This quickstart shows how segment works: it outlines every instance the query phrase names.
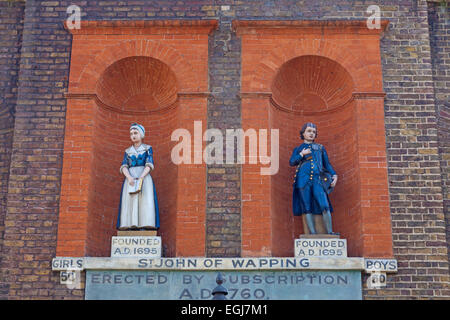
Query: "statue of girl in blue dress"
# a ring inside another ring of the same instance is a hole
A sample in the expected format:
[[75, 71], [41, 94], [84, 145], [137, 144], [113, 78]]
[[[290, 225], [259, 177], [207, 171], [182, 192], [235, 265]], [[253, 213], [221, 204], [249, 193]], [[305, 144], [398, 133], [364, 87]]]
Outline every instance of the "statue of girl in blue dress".
[[301, 139], [305, 142], [294, 149], [290, 161], [290, 166], [297, 166], [294, 182], [293, 191], [293, 211], [295, 216], [305, 214], [308, 228], [311, 234], [316, 234], [313, 214], [322, 214], [324, 225], [328, 234], [337, 234], [332, 231], [332, 224], [331, 213], [333, 210], [328, 195], [332, 190], [336, 184], [338, 178], [336, 173], [329, 161], [327, 153], [323, 145], [313, 142], [317, 136], [317, 128], [315, 124], [311, 123], [305, 123], [300, 132]]
[[[133, 145], [126, 149], [120, 171], [125, 177], [122, 188], [117, 225], [118, 230], [149, 229], [159, 229], [159, 212], [156, 192], [150, 172], [154, 169], [153, 152], [152, 147], [141, 142], [145, 136], [145, 129], [141, 124], [133, 123], [130, 128], [130, 137]], [[138, 185], [141, 185], [140, 191], [135, 192]]]

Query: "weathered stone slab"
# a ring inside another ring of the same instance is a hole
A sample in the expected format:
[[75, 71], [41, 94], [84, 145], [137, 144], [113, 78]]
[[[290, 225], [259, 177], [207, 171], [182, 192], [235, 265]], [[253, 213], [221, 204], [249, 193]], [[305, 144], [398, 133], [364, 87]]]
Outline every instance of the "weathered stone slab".
[[111, 257], [122, 257], [120, 258], [129, 257], [161, 257], [161, 237], [155, 236], [119, 236], [115, 237], [112, 237], [111, 253]]
[[346, 239], [326, 238], [314, 238], [307, 238], [295, 239], [294, 244], [294, 253], [295, 257], [347, 257], [347, 244]]
[[55, 258], [52, 264], [54, 271], [71, 270], [68, 266], [66, 269], [62, 267], [62, 259], [82, 259], [82, 269], [110, 270], [210, 270], [313, 270], [364, 270], [364, 258], [338, 258], [334, 257], [330, 258], [314, 257], [306, 258], [284, 257], [233, 258], [216, 258], [194, 257], [158, 258], [115, 258], [93, 257], [87, 257], [83, 258]]
[[[228, 290], [227, 299], [232, 300], [238, 299], [243, 300], [290, 300], [313, 299], [317, 300], [362, 299], [361, 278], [360, 271], [230, 271], [222, 273], [225, 281], [222, 285]], [[212, 299], [211, 291], [217, 286], [215, 281], [218, 271], [157, 271], [153, 270], [139, 271], [88, 270], [86, 277], [86, 292], [85, 299], [90, 300], [126, 299], [157, 300], [183, 300]]]

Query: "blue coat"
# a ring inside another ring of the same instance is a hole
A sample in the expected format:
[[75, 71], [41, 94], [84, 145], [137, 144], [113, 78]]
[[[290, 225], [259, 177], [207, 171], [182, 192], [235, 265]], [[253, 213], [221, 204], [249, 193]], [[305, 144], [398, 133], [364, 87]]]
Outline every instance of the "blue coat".
[[[137, 154], [137, 156], [131, 152], [133, 147], [133, 145], [125, 151], [124, 156], [122, 163], [121, 168], [125, 166], [129, 168], [136, 166], [150, 166], [153, 171], [153, 167], [154, 169], [153, 151], [152, 147], [148, 145], [142, 144], [142, 146], [145, 151]], [[160, 225], [159, 209], [155, 185], [153, 185], [153, 195], [155, 207], [155, 227], [158, 229]], [[117, 224], [116, 225], [118, 230], [120, 226], [121, 209], [122, 205], [122, 196], [124, 188], [124, 184], [128, 183], [125, 178], [122, 185], [122, 191], [121, 191], [119, 207], [118, 212]]]
[[[327, 153], [325, 149], [321, 144], [313, 143], [310, 144], [304, 143], [294, 149], [290, 161], [290, 166], [298, 166], [294, 177], [293, 190], [293, 212], [295, 216], [305, 213], [304, 205], [298, 193], [300, 188], [304, 188], [307, 183], [312, 180], [313, 183], [322, 184], [323, 175], [326, 173], [331, 176], [336, 175], [336, 173], [329, 161]], [[317, 214], [322, 214], [320, 207], [314, 199], [311, 208], [312, 206], [312, 213]], [[311, 148], [312, 153], [305, 156], [301, 156], [300, 153], [304, 148]], [[327, 194], [330, 210], [331, 213], [333, 210]]]

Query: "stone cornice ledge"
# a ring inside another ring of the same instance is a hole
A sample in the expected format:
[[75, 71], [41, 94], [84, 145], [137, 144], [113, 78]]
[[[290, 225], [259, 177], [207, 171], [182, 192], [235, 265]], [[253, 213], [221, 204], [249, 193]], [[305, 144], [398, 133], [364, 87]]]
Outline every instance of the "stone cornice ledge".
[[247, 270], [302, 270], [306, 271], [321, 270], [360, 270], [368, 273], [377, 272], [398, 273], [398, 264], [396, 259], [388, 258], [336, 257], [310, 257], [306, 258], [294, 257], [257, 257], [235, 258], [180, 257], [166, 258], [149, 258], [141, 257], [128, 258], [122, 257], [118, 258], [102, 257], [55, 257], [52, 261], [52, 271], [83, 270], [164, 270], [168, 271], [173, 270]]
[[[118, 258], [102, 257], [80, 257], [76, 258], [68, 257], [55, 257], [52, 261], [52, 271], [75, 270], [89, 270], [87, 269], [99, 270], [194, 270], [282, 270], [364, 270], [364, 258], [355, 257], [349, 258], [345, 257], [339, 258], [334, 257], [330, 258], [316, 257], [301, 258], [295, 257], [262, 257], [240, 258], [216, 258], [194, 257], [156, 258], [128, 258], [122, 257]], [[62, 261], [66, 260], [65, 267]]]
[[293, 32], [298, 33], [300, 28], [308, 33], [346, 33], [369, 34], [373, 34], [378, 35], [385, 31], [389, 23], [389, 20], [380, 20], [380, 29], [369, 29], [367, 26], [367, 19], [363, 20], [233, 20], [232, 23], [233, 30], [239, 35], [261, 33], [274, 33], [281, 32], [286, 33]]
[[64, 28], [74, 35], [101, 34], [121, 35], [132, 34], [142, 35], [147, 34], [209, 34], [218, 27], [218, 20], [145, 20], [135, 21], [113, 20], [108, 21], [81, 21], [80, 29], [71, 29], [68, 27], [67, 22], [64, 22]]

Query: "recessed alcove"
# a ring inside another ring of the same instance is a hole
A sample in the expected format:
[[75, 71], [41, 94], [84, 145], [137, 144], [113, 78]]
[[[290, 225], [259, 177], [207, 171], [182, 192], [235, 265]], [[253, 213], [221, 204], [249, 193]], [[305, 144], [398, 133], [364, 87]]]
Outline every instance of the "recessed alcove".
[[100, 77], [96, 87], [97, 96], [94, 115], [93, 172], [91, 179], [91, 188], [92, 192], [89, 198], [89, 212], [87, 254], [94, 256], [103, 256], [108, 255], [109, 244], [115, 232], [121, 188], [124, 176], [118, 172], [126, 148], [130, 146], [129, 128], [131, 123], [137, 122], [143, 125], [147, 131], [143, 142], [152, 146], [154, 154], [155, 170], [151, 172], [158, 196], [160, 206], [161, 228], [159, 233], [163, 236], [163, 241], [169, 253], [174, 242], [174, 234], [170, 229], [176, 214], [177, 190], [172, 190], [171, 186], [177, 177], [177, 166], [171, 161], [170, 154], [171, 147], [169, 143], [171, 134], [178, 126], [177, 87], [175, 75], [167, 65], [156, 59], [149, 57], [129, 57], [118, 61], [108, 67]]
[[174, 104], [177, 99], [177, 87], [175, 74], [166, 64], [157, 59], [142, 56], [140, 57], [131, 57], [125, 58], [113, 64], [106, 69], [97, 83], [96, 90], [97, 96], [100, 101], [109, 106], [123, 112], [135, 112], [144, 113], [147, 111], [154, 111], [169, 107]]
[[204, 254], [205, 242], [205, 204], [206, 172], [205, 165], [194, 163], [177, 166], [172, 162], [171, 155], [172, 147], [179, 141], [171, 141], [171, 135], [176, 129], [183, 128], [192, 133], [194, 121], [206, 122], [206, 112], [208, 84], [208, 34], [218, 25], [216, 20], [160, 20], [154, 21], [81, 21], [81, 29], [67, 29], [73, 36], [67, 105], [63, 163], [59, 212], [57, 256], [110, 256], [111, 236], [115, 235], [121, 187], [124, 179], [119, 170], [125, 150], [130, 146], [129, 128], [131, 123], [138, 122], [146, 128], [144, 143], [152, 145], [154, 153], [155, 169], [152, 173], [158, 197], [160, 217], [160, 228], [158, 234], [162, 236], [163, 253], [165, 257], [182, 256], [200, 256]]
[[233, 20], [233, 27], [242, 39], [242, 69], [241, 73], [242, 125], [244, 129], [279, 129], [279, 170], [275, 175], [262, 176], [259, 169], [262, 165], [243, 164], [242, 173], [242, 251], [244, 256], [291, 256], [294, 251], [294, 239], [304, 232], [302, 218], [292, 216], [292, 190], [295, 168], [288, 165], [293, 148], [300, 144], [299, 130], [305, 122], [314, 122], [318, 127], [317, 142], [325, 146], [332, 164], [339, 175], [338, 185], [330, 197], [334, 209], [333, 218], [333, 229], [347, 239], [349, 256], [379, 257], [393, 257], [387, 176], [382, 77], [380, 58], [380, 37], [389, 21], [381, 21], [382, 28], [374, 30], [368, 29], [365, 21], [273, 21]]
[[359, 233], [354, 231], [358, 226], [358, 210], [359, 206], [357, 172], [358, 169], [354, 103], [352, 97], [354, 85], [351, 75], [338, 63], [325, 57], [307, 55], [297, 57], [286, 62], [280, 67], [272, 83], [272, 92], [271, 106], [269, 110], [269, 122], [270, 128], [279, 129], [279, 149], [281, 162], [278, 174], [271, 177], [272, 218], [272, 237], [277, 240], [273, 242], [273, 255], [278, 256], [291, 256], [293, 240], [305, 231], [302, 217], [294, 217], [292, 213], [292, 185], [296, 167], [289, 167], [288, 161], [294, 148], [303, 142], [300, 138], [299, 131], [305, 122], [315, 123], [318, 127], [318, 135], [316, 142], [325, 145], [331, 163], [339, 176], [338, 186], [330, 196], [334, 211], [332, 215], [334, 230], [341, 233], [342, 237], [348, 239], [349, 251], [354, 253], [360, 250], [354, 247], [360, 243], [357, 239]]
[[279, 69], [276, 75], [271, 88], [272, 92], [272, 98], [275, 103], [288, 111], [293, 111], [301, 113], [315, 113], [332, 110], [341, 107], [351, 99], [354, 87], [350, 74], [338, 63], [325, 57], [310, 55], [295, 58], [283, 64]]

